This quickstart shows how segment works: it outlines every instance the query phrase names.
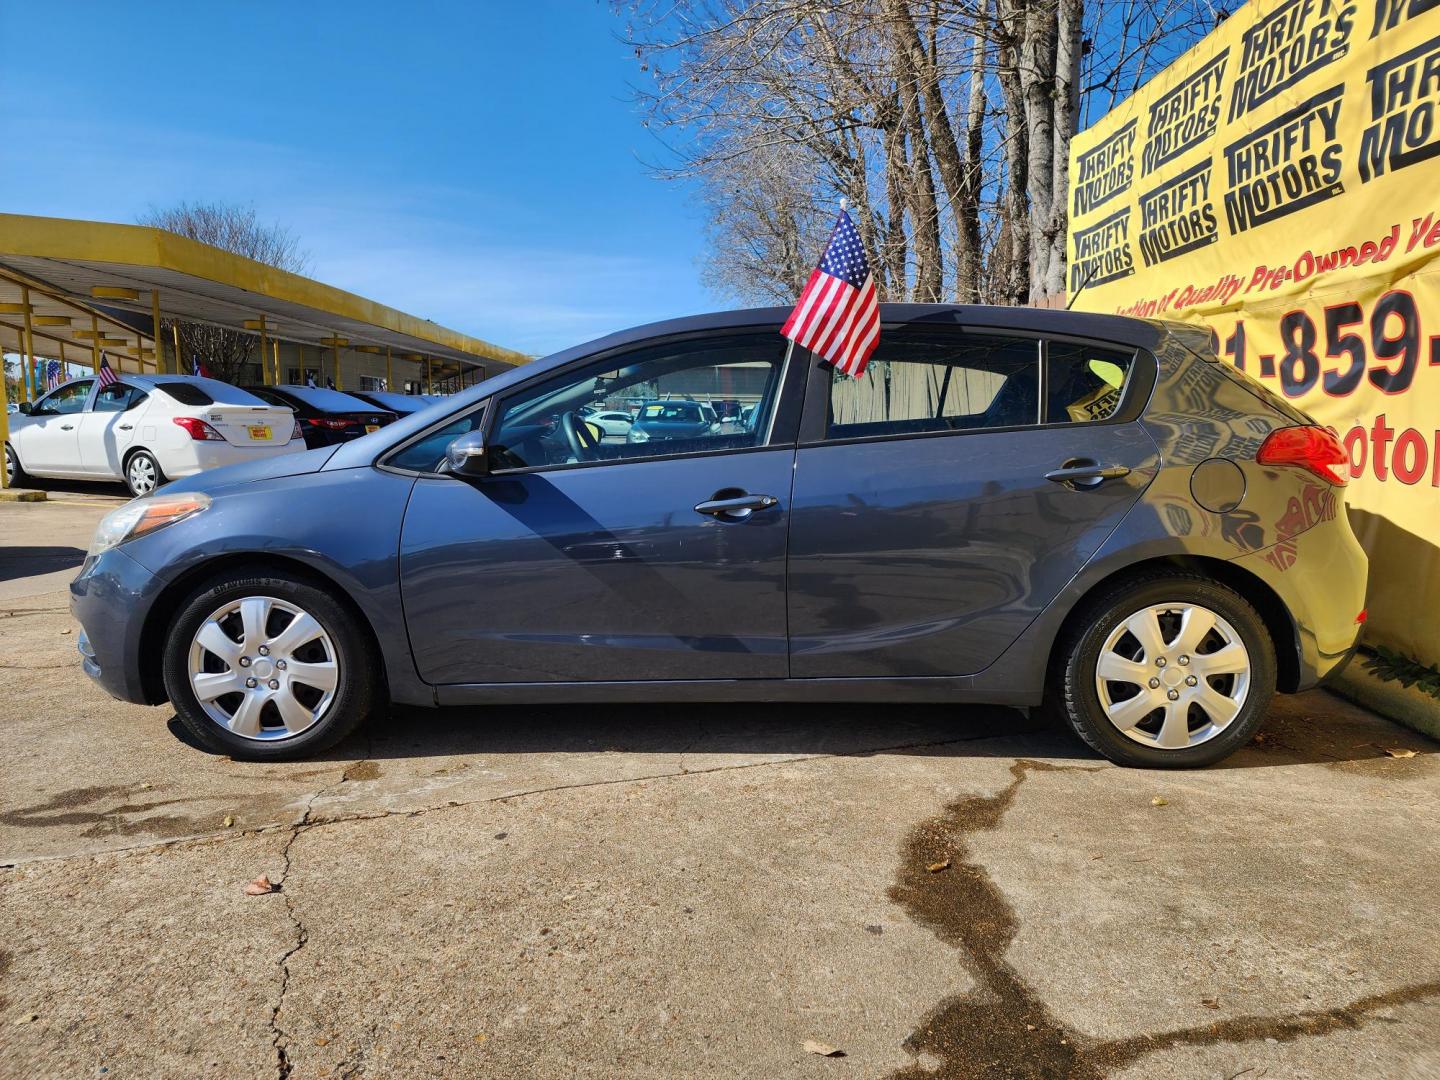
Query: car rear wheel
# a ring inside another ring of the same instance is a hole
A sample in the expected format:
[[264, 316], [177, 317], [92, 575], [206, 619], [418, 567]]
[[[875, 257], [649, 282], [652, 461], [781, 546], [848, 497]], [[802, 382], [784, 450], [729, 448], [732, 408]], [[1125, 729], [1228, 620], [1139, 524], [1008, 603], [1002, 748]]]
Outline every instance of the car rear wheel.
[[149, 451], [140, 450], [131, 455], [126, 466], [126, 483], [132, 495], [139, 497], [150, 494], [167, 481], [156, 459]]
[[1062, 664], [1052, 691], [1063, 717], [1083, 740], [1113, 762], [1134, 766], [1187, 768], [1218, 762], [1252, 739], [1275, 691], [1275, 649], [1263, 620], [1245, 599], [1225, 585], [1196, 574], [1164, 574], [1133, 580], [1109, 590], [1089, 604], [1061, 645]]
[[371, 711], [379, 696], [377, 659], [369, 639], [356, 625], [355, 617], [322, 588], [296, 577], [268, 575], [217, 579], [197, 591], [183, 606], [168, 635], [163, 673], [166, 689], [181, 721], [203, 746], [238, 759], [273, 760], [300, 757], [326, 749], [351, 732]]

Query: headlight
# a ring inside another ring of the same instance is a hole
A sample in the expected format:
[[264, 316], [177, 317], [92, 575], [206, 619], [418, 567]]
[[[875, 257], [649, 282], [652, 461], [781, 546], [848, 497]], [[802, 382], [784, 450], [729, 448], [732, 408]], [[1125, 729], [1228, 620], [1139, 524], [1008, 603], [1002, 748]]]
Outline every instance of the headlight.
[[162, 494], [135, 499], [105, 516], [98, 525], [88, 553], [91, 557], [131, 539], [147, 534], [209, 509], [211, 501], [207, 494], [195, 493]]
[[641, 443], [649, 441], [649, 435], [647, 431], [642, 428], [632, 426], [627, 435], [627, 441], [633, 443]]

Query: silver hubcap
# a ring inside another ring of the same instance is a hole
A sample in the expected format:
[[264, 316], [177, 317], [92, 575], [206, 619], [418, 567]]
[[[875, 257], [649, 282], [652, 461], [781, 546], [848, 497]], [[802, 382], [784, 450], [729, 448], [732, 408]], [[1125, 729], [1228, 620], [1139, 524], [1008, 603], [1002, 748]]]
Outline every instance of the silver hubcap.
[[147, 457], [141, 455], [134, 458], [129, 465], [128, 474], [132, 490], [138, 495], [149, 494], [156, 486], [156, 469], [153, 462]]
[[13, 453], [7, 446], [4, 450], [4, 463], [7, 485], [13, 484], [15, 473], [15, 461]]
[[273, 597], [257, 596], [230, 601], [210, 615], [197, 629], [190, 651], [189, 678], [198, 703], [211, 719], [232, 733], [248, 739], [271, 741], [296, 735], [318, 722], [331, 706], [339, 684], [339, 657], [328, 634], [314, 617], [297, 606]]
[[1223, 732], [1241, 711], [1249, 691], [1251, 666], [1247, 650], [1235, 629], [1216, 613], [1196, 604], [1175, 603], [1156, 605], [1139, 610], [1118, 624], [1105, 641], [1097, 663], [1095, 682], [1098, 698], [1110, 722], [1125, 736], [1144, 745], [1166, 750], [1182, 749], [1203, 743]]

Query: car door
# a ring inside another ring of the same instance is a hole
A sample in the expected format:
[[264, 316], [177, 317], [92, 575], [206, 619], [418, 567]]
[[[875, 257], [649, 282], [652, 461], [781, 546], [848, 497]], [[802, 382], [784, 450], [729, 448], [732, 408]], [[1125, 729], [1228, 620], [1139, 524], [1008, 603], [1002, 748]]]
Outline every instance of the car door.
[[792, 495], [788, 601], [792, 677], [941, 677], [977, 673], [999, 656], [1083, 565], [1136, 501], [1158, 465], [1157, 448], [1135, 419], [1154, 381], [1154, 360], [1132, 349], [945, 328], [887, 328], [869, 369], [857, 380], [818, 364], [811, 373]]
[[81, 467], [87, 475], [118, 479], [123, 478], [123, 462], [125, 451], [135, 439], [137, 416], [148, 395], [144, 391], [126, 382], [117, 381], [101, 387], [95, 393], [88, 409], [78, 417], [78, 442]]
[[73, 476], [83, 475], [84, 470], [80, 460], [78, 439], [80, 420], [90, 395], [94, 380], [82, 379], [65, 384], [38, 400], [26, 423], [12, 437], [24, 468], [35, 473]]
[[[618, 350], [523, 386], [487, 407], [489, 476], [471, 481], [432, 472], [418, 479], [408, 506], [401, 541], [401, 576], [405, 615], [420, 676], [435, 684], [780, 678], [786, 675], [785, 551], [800, 385], [784, 396], [785, 344], [773, 331], [660, 341]], [[758, 431], [636, 443], [596, 439], [578, 412], [584, 404], [622, 411], [657, 394], [684, 395], [717, 382], [744, 387], [763, 412]], [[393, 458], [390, 465], [427, 471], [449, 438], [481, 420], [478, 412], [428, 435]]]

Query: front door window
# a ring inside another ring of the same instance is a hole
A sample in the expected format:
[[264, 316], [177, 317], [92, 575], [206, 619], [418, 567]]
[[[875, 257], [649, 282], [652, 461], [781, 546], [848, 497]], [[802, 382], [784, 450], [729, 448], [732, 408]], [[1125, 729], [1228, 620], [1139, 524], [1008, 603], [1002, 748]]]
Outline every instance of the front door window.
[[[498, 471], [724, 451], [759, 446], [767, 442], [787, 344], [775, 334], [744, 334], [651, 346], [614, 356], [524, 390], [500, 403], [500, 414], [491, 438], [493, 468]], [[617, 414], [632, 421], [625, 430], [611, 430], [594, 419], [599, 411]]]

